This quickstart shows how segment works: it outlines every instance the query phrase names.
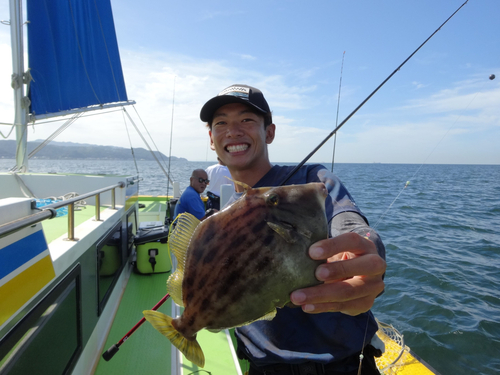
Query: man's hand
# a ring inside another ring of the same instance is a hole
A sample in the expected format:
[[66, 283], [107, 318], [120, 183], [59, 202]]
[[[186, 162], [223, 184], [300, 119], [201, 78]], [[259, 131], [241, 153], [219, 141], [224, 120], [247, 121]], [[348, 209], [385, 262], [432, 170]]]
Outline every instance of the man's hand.
[[354, 316], [367, 311], [372, 307], [375, 299], [384, 289], [383, 275], [386, 269], [386, 261], [379, 256], [373, 242], [355, 233], [345, 233], [336, 237], [320, 241], [312, 245], [308, 251], [312, 259], [327, 260], [327, 263], [321, 264], [316, 270], [316, 278], [325, 283], [313, 287], [296, 290], [291, 295], [291, 301], [296, 305], [300, 305], [304, 311], [309, 313], [338, 312]]

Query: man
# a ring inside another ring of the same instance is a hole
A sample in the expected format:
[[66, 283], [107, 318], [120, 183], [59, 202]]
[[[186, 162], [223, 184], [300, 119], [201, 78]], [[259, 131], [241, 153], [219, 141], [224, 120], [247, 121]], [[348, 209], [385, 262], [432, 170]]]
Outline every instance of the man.
[[[291, 295], [291, 302], [301, 308], [284, 307], [278, 310], [276, 317], [270, 321], [259, 321], [236, 329], [239, 355], [250, 361], [250, 374], [357, 374], [361, 350], [363, 354], [362, 374], [378, 374], [373, 357], [372, 348], [369, 344], [377, 329], [376, 321], [370, 311], [376, 297], [384, 291], [383, 276], [386, 268], [384, 247], [377, 233], [369, 227], [366, 220], [341, 182], [321, 165], [308, 165], [302, 167], [286, 184], [298, 184], [323, 181], [331, 194], [325, 202], [329, 225], [330, 238], [313, 244], [308, 251], [312, 258], [326, 261], [315, 270], [317, 279], [325, 282], [317, 286], [294, 291]], [[272, 123], [272, 115], [268, 104], [260, 90], [246, 85], [232, 85], [206, 103], [201, 110], [200, 117], [208, 126], [211, 146], [229, 170], [234, 180], [243, 182], [253, 187], [280, 185], [293, 167], [271, 165], [267, 146], [274, 141], [276, 125]], [[243, 187], [236, 185], [235, 199], [242, 193]]]
[[208, 200], [207, 205], [208, 208], [212, 208], [216, 210], [220, 210], [220, 200], [221, 192], [220, 190], [222, 185], [227, 184], [234, 186], [231, 175], [228, 169], [222, 162], [218, 156], [218, 163], [207, 168], [206, 172], [211, 183], [207, 193]]
[[202, 169], [197, 169], [192, 172], [192, 176], [190, 178], [190, 185], [185, 189], [176, 205], [174, 213], [174, 217], [176, 217], [181, 213], [187, 212], [193, 215], [201, 221], [205, 215], [205, 206], [200, 196], [210, 182], [206, 172]]

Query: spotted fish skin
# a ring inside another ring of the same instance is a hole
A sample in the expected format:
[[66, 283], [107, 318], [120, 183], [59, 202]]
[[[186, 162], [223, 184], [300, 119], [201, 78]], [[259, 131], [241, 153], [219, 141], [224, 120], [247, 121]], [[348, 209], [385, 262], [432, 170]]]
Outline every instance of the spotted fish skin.
[[[311, 244], [328, 237], [327, 220], [325, 210], [326, 189], [323, 183], [311, 183], [302, 185], [248, 189], [243, 196], [228, 207], [203, 221], [195, 228], [187, 247], [183, 266], [181, 295], [184, 313], [170, 323], [188, 341], [194, 341], [197, 332], [205, 328], [213, 331], [244, 325], [263, 318], [268, 319], [273, 317], [277, 309], [290, 302], [290, 293], [297, 289], [320, 284], [315, 275], [315, 270], [322, 261], [312, 260], [307, 253]], [[170, 278], [179, 278], [179, 270]]]

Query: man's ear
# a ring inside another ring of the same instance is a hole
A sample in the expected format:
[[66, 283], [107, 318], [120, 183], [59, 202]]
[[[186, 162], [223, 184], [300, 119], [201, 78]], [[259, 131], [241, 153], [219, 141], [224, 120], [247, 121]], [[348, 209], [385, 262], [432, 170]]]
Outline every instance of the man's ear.
[[268, 125], [266, 129], [266, 142], [267, 144], [271, 144], [273, 142], [275, 135], [275, 131], [276, 127], [275, 124], [271, 123], [273, 124]]
[[213, 141], [212, 134], [211, 130], [209, 130], [210, 143], [210, 147], [214, 152], [215, 150], [214, 143]]

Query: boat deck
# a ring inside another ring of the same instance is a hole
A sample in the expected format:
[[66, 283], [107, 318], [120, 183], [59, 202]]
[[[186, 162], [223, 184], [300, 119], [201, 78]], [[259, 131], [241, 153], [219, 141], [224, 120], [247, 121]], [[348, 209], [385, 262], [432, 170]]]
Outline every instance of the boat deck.
[[[101, 359], [96, 370], [95, 374], [111, 375], [116, 374], [135, 374], [164, 373], [166, 369], [171, 367], [171, 345], [169, 341], [158, 333], [150, 324], [146, 322], [120, 346], [119, 350], [109, 362]], [[141, 275], [136, 273], [132, 273], [123, 296], [105, 345], [105, 351], [117, 343], [143, 316], [141, 311], [152, 308], [166, 293], [165, 281], [168, 274]], [[168, 301], [157, 310], [170, 315], [171, 305]]]
[[[66, 215], [43, 221], [42, 224], [46, 238], [47, 242], [50, 243], [54, 240], [66, 234], [68, 230], [68, 219], [67, 215]], [[87, 205], [79, 210], [75, 210], [75, 216], [74, 214], [75, 223], [75, 227], [94, 217], [95, 217], [95, 206], [91, 205]], [[100, 211], [101, 213], [109, 207], [101, 206]]]
[[[150, 323], [146, 322], [138, 329], [119, 347], [119, 351], [108, 362], [101, 358], [95, 371], [95, 375], [169, 373], [172, 366], [172, 346], [169, 341], [153, 328]], [[165, 283], [169, 273], [146, 275], [132, 273], [106, 342], [103, 352], [119, 341], [142, 317], [142, 311], [153, 307], [166, 293]], [[205, 354], [206, 362], [203, 370], [222, 375], [228, 375], [241, 374], [241, 370], [236, 367], [232, 350], [232, 338], [226, 330], [215, 334], [204, 330], [198, 334], [198, 340]], [[180, 374], [187, 375], [198, 371], [201, 369], [182, 357]], [[173, 301], [169, 299], [157, 310], [166, 314], [171, 315]]]

